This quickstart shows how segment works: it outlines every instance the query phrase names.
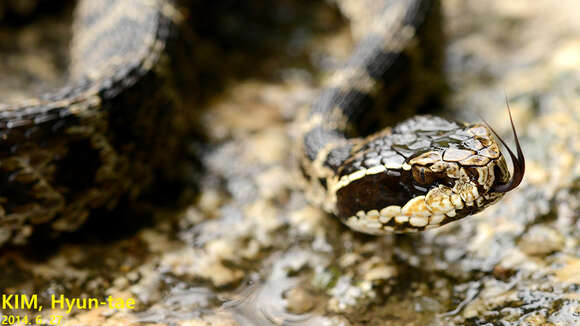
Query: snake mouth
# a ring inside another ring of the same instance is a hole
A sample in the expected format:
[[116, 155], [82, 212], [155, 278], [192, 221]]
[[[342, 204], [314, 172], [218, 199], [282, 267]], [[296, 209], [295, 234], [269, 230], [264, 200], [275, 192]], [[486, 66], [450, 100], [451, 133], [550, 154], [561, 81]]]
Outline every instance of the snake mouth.
[[506, 104], [508, 112], [516, 147], [517, 157], [511, 149], [506, 143], [496, 132], [482, 116], [482, 119], [486, 125], [493, 133], [499, 140], [507, 150], [511, 158], [513, 166], [514, 166], [512, 175], [510, 179], [507, 183], [496, 184], [490, 189], [493, 191], [499, 193], [505, 193], [510, 191], [516, 188], [521, 182], [525, 173], [525, 158], [523, 153], [521, 147], [516, 130], [512, 117], [508, 99], [506, 98]]

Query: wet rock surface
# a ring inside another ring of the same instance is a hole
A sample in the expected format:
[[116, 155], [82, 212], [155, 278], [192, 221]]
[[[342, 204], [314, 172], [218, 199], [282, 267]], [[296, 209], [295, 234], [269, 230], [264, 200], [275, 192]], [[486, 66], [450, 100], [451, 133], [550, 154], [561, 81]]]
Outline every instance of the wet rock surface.
[[[527, 172], [522, 185], [486, 211], [438, 229], [418, 234], [375, 237], [355, 233], [307, 202], [296, 182], [293, 121], [299, 108], [314, 99], [319, 77], [347, 55], [352, 43], [347, 26], [334, 9], [321, 3], [310, 5], [281, 2], [278, 30], [267, 25], [277, 50], [253, 57], [251, 52], [217, 51], [225, 56], [224, 63], [236, 66], [244, 62], [235, 78], [225, 78], [224, 87], [210, 96], [201, 109], [196, 133], [204, 136], [191, 142], [190, 153], [200, 164], [191, 167], [190, 182], [196, 189], [182, 195], [182, 208], [150, 207], [143, 214], [148, 224], [134, 228], [112, 223], [107, 228], [123, 229], [110, 237], [97, 236], [89, 228], [79, 235], [19, 248], [3, 248], [0, 257], [0, 290], [4, 293], [39, 294], [40, 302], [47, 303], [52, 293], [72, 297], [105, 297], [134, 298], [137, 310], [101, 308], [88, 311], [43, 310], [40, 315], [63, 314], [63, 325], [123, 325], [127, 324], [194, 325], [580, 325], [579, 289], [580, 151], [580, 21], [575, 17], [580, 7], [574, 0], [565, 0], [554, 6], [552, 1], [447, 1], [442, 2], [447, 36], [445, 71], [451, 90], [446, 116], [475, 121], [477, 110], [503, 135], [510, 135], [504, 97], [507, 93], [526, 157]], [[312, 24], [297, 18], [307, 14]], [[256, 20], [255, 31], [264, 31]], [[5, 309], [4, 314], [24, 313]]]

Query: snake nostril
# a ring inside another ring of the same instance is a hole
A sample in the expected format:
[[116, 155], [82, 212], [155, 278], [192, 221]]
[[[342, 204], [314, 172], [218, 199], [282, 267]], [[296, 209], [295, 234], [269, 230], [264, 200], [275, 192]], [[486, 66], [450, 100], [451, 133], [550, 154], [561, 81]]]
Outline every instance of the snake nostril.
[[438, 178], [439, 180], [439, 175], [428, 168], [430, 167], [420, 166], [413, 166], [412, 169], [412, 174], [414, 181], [420, 185], [432, 185]]

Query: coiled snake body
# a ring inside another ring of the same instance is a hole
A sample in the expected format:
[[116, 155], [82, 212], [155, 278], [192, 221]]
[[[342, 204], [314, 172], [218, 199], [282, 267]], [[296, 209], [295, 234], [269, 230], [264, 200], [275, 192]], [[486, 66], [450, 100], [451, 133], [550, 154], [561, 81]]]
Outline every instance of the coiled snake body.
[[174, 36], [179, 17], [171, 2], [163, 0], [82, 0], [77, 5], [73, 25], [69, 68], [66, 86], [40, 94], [32, 94], [28, 100], [0, 105], [0, 243], [23, 243], [38, 228], [46, 235], [75, 230], [82, 224], [93, 210], [114, 207], [121, 196], [133, 197], [151, 183], [158, 167], [163, 163], [164, 157], [170, 157], [174, 147], [171, 120], [177, 106], [175, 88], [172, 84], [173, 66], [178, 63], [169, 59], [176, 48], [177, 40]]
[[[23, 102], [0, 105], [0, 243], [24, 242], [38, 224], [56, 232], [76, 229], [94, 209], [114, 206], [122, 195], [134, 196], [149, 184], [157, 168], [170, 158], [175, 147], [171, 119], [178, 102], [172, 75], [187, 64], [174, 59], [173, 54], [178, 44], [175, 32], [179, 22], [179, 15], [171, 0], [81, 0], [76, 11], [71, 52], [70, 75], [66, 86]], [[380, 9], [368, 35], [362, 39], [343, 68], [336, 72], [313, 105], [302, 125], [301, 150], [301, 168], [308, 181], [306, 192], [311, 199], [339, 217], [354, 230], [377, 234], [392, 231], [415, 231], [437, 226], [478, 211], [499, 199], [503, 193], [518, 185], [523, 173], [523, 158], [518, 148], [516, 175], [511, 179], [498, 146], [487, 127], [479, 124], [467, 125], [428, 116], [419, 116], [366, 138], [349, 138], [350, 125], [371, 109], [375, 97], [388, 83], [397, 84], [404, 51], [414, 43], [436, 8], [431, 0], [381, 0], [374, 2]]]

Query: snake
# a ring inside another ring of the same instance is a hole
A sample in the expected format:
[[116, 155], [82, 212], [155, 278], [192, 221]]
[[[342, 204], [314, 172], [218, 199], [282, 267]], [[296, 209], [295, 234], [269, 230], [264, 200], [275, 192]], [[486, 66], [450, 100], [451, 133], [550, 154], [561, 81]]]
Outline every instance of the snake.
[[[428, 0], [395, 0], [362, 3], [374, 5], [375, 19], [370, 22], [366, 32], [344, 64], [336, 69], [326, 82], [303, 121], [300, 138], [301, 168], [312, 201], [337, 217], [351, 229], [369, 234], [408, 233], [432, 229], [478, 212], [498, 201], [505, 193], [519, 186], [525, 171], [525, 160], [508, 106], [508, 111], [516, 146], [517, 157], [487, 122], [467, 124], [430, 115], [418, 115], [365, 137], [357, 137], [353, 130], [358, 120], [374, 110], [385, 110], [376, 99], [383, 92], [404, 82], [404, 75], [410, 71], [406, 66], [409, 62], [429, 68], [430, 54], [421, 54], [422, 42], [428, 42], [440, 9], [439, 2]], [[494, 136], [506, 147], [514, 165], [514, 171], [511, 177], [504, 157]], [[425, 82], [416, 89], [427, 88]]]
[[[31, 236], [40, 232], [54, 234], [76, 230], [96, 211], [109, 211], [125, 198], [134, 198], [151, 186], [160, 171], [169, 169], [179, 147], [180, 132], [174, 128], [174, 119], [180, 109], [178, 76], [186, 73], [187, 63], [177, 54], [183, 42], [179, 33], [183, 18], [176, 4], [170, 0], [79, 0], [74, 13], [70, 56], [65, 85], [40, 94], [31, 94], [26, 100], [0, 104], [0, 245], [25, 243]], [[299, 165], [305, 180], [304, 192], [311, 201], [338, 217], [353, 230], [374, 234], [393, 232], [412, 232], [432, 228], [475, 213], [499, 200], [503, 194], [517, 187], [523, 176], [525, 164], [512, 120], [518, 157], [507, 147], [515, 167], [511, 177], [494, 135], [504, 143], [487, 124], [466, 124], [423, 115], [413, 117], [399, 124], [365, 137], [357, 137], [353, 131], [361, 116], [368, 116], [373, 109], [382, 90], [403, 84], [402, 61], [415, 61], [411, 49], [422, 43], [421, 36], [438, 10], [437, 0], [376, 0], [377, 16], [344, 65], [336, 70], [314, 101], [305, 117], [300, 118]]]

